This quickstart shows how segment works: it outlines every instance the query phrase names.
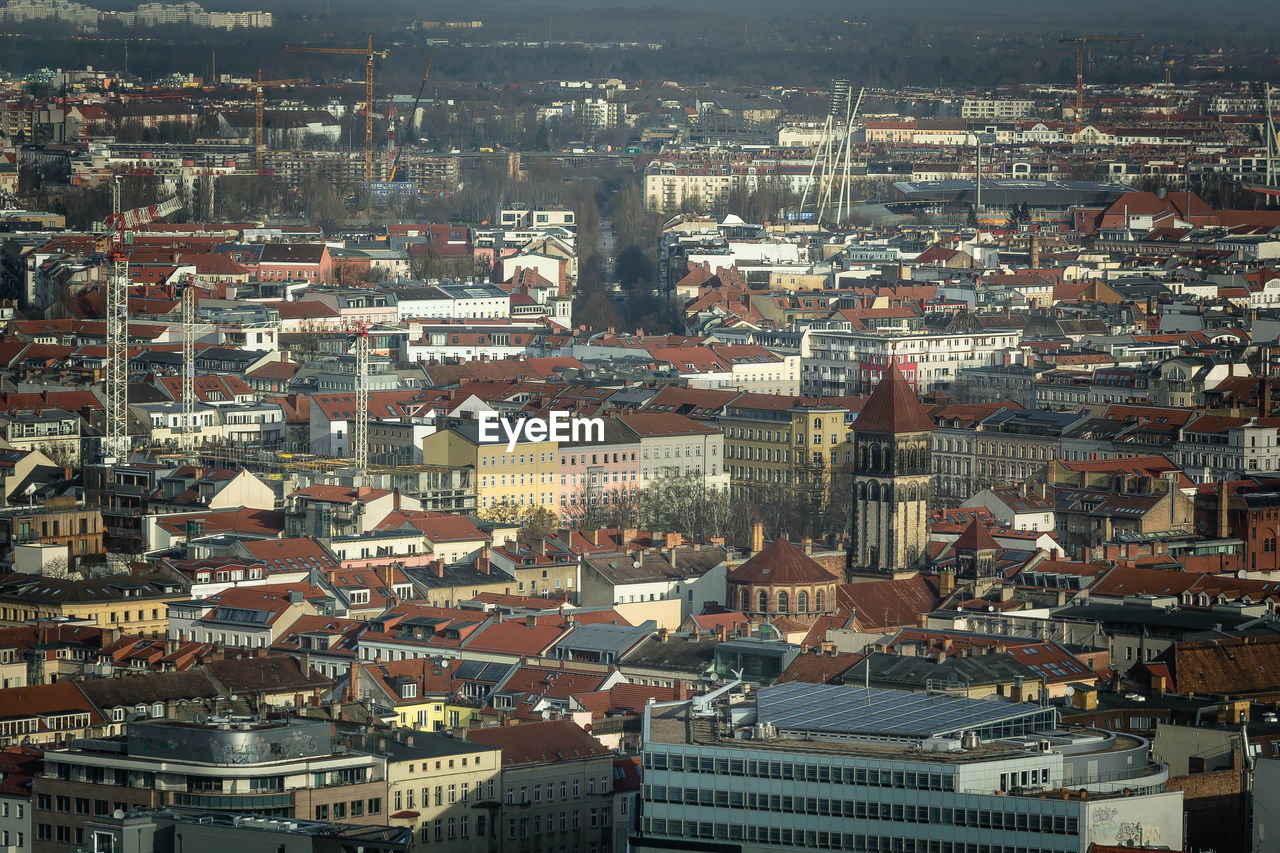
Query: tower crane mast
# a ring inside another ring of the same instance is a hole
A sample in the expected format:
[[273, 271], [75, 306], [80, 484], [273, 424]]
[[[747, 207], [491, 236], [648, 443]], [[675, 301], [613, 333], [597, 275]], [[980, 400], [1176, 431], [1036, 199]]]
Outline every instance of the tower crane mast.
[[197, 291], [193, 276], [188, 276], [181, 294], [183, 332], [182, 365], [182, 421], [181, 444], [187, 464], [196, 464], [195, 382], [195, 354]]
[[358, 322], [353, 329], [356, 364], [356, 381], [355, 420], [351, 435], [351, 449], [350, 454], [354, 459], [361, 485], [365, 484], [369, 468], [368, 452], [369, 396], [369, 367], [371, 342], [370, 327], [367, 323]]
[[1086, 44], [1102, 42], [1124, 42], [1139, 41], [1143, 39], [1143, 35], [1117, 36], [1080, 35], [1061, 37], [1059, 43], [1075, 42], [1076, 46], [1076, 96], [1074, 126], [1077, 131], [1081, 127], [1083, 104], [1083, 86], [1084, 52]]
[[369, 34], [367, 48], [312, 47], [308, 46], [286, 45], [286, 52], [338, 55], [361, 55], [366, 57], [366, 72], [365, 76], [366, 98], [364, 107], [365, 117], [365, 143], [364, 160], [365, 182], [373, 182], [373, 137], [374, 81], [373, 71], [375, 58], [386, 59], [389, 51], [383, 50], [379, 51], [374, 49], [371, 36]]
[[262, 68], [258, 68], [257, 81], [250, 84], [255, 90], [255, 155], [256, 169], [260, 174], [263, 170], [263, 166], [265, 146], [264, 133], [264, 87], [308, 82], [307, 78], [296, 78], [272, 80], [262, 80]]
[[107, 361], [106, 368], [106, 425], [103, 455], [108, 458], [126, 458], [129, 450], [127, 384], [128, 376], [128, 257], [126, 249], [134, 230], [180, 209], [183, 205], [177, 196], [151, 206], [121, 211], [121, 178], [117, 174], [112, 182], [112, 212], [106, 221], [106, 232], [100, 244], [108, 269], [106, 312]]

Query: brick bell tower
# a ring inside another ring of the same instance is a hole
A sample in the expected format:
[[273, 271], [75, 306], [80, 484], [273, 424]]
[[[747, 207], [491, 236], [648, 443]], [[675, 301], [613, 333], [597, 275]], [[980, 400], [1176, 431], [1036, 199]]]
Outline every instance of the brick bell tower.
[[846, 561], [847, 574], [871, 572], [889, 575], [921, 569], [926, 561], [930, 527], [929, 504], [932, 486], [931, 437], [935, 425], [897, 364], [892, 362], [854, 422], [853, 501], [850, 548]]

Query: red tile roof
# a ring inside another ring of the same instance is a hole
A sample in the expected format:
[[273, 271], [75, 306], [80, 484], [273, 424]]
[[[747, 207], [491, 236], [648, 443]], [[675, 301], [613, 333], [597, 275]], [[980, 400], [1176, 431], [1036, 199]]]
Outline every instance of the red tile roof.
[[562, 761], [579, 761], [586, 758], [609, 757], [612, 753], [596, 739], [569, 720], [554, 720], [512, 726], [472, 729], [466, 733], [467, 740], [484, 745], [497, 747], [502, 750], [504, 767], [554, 763]]

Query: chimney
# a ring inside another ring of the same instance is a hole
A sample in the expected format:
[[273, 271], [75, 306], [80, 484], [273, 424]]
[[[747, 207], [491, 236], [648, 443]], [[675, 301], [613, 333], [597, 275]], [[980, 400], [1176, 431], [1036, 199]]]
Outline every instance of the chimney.
[[441, 580], [443, 577], [443, 569], [444, 565], [443, 560], [437, 559], [430, 562], [429, 569], [434, 577]]
[[1261, 400], [1261, 408], [1259, 413], [1260, 417], [1270, 417], [1272, 412], [1272, 391], [1270, 377], [1264, 375], [1263, 380], [1263, 386]]
[[1057, 548], [1053, 548], [1050, 552], [1050, 559], [1056, 562], [1061, 559], [1061, 551]]
[[939, 576], [939, 596], [944, 599], [950, 596], [954, 593], [955, 585], [955, 576], [953, 571], [942, 571]]
[[586, 538], [590, 541], [593, 546], [599, 546], [600, 533], [599, 529], [593, 529], [587, 534]]
[[619, 544], [621, 550], [627, 550], [629, 543], [637, 538], [639, 531], [635, 528], [624, 528], [621, 532], [621, 541]]
[[537, 627], [538, 623], [538, 616], [535, 614], [531, 614], [526, 617], [526, 625], [531, 628]]
[[300, 662], [300, 667], [304, 676], [311, 672], [311, 667], [309, 651], [303, 651]]
[[669, 638], [669, 633], [668, 629], [664, 627], [659, 629], [657, 633], [658, 639], [660, 643], [667, 643]]
[[394, 591], [394, 586], [393, 582], [394, 578], [394, 567], [390, 564], [380, 567], [380, 575], [384, 585], [389, 591]]
[[763, 523], [757, 522], [752, 525], [751, 532], [751, 549], [753, 553], [757, 553], [763, 550]]
[[803, 552], [807, 555], [812, 555], [813, 549], [813, 540], [809, 537], [804, 537], [801, 542]]
[[722, 642], [726, 641], [727, 637], [727, 627], [723, 624], [717, 625], [715, 630], [717, 641]]
[[348, 684], [344, 693], [344, 701], [351, 702], [358, 701], [360, 697], [360, 683], [361, 665], [358, 660], [353, 660], [350, 666]]
[[491, 566], [490, 561], [487, 555], [489, 549], [483, 548], [480, 555], [475, 560], [474, 566], [477, 572], [485, 575], [489, 575]]
[[1040, 266], [1040, 248], [1038, 235], [1033, 233], [1030, 238], [1030, 267], [1037, 270]]
[[[1219, 482], [1218, 491], [1218, 503], [1217, 536], [1221, 539], [1229, 538], [1230, 527], [1229, 522], [1229, 496], [1227, 482], [1224, 478]], [[1171, 492], [1170, 499], [1174, 498]]]
[[676, 532], [665, 533], [664, 540], [665, 547], [669, 549], [677, 547], [682, 543], [682, 535]]

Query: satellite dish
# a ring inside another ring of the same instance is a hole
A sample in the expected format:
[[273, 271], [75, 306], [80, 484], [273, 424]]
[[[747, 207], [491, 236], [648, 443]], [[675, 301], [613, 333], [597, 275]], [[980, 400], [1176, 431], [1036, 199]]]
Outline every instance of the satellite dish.
[[632, 563], [632, 567], [635, 568], [640, 568], [641, 566], [641, 562], [639, 559], [635, 559]]
[[120, 809], [115, 809], [112, 815], [114, 819], [121, 819], [125, 816], [125, 812]]

